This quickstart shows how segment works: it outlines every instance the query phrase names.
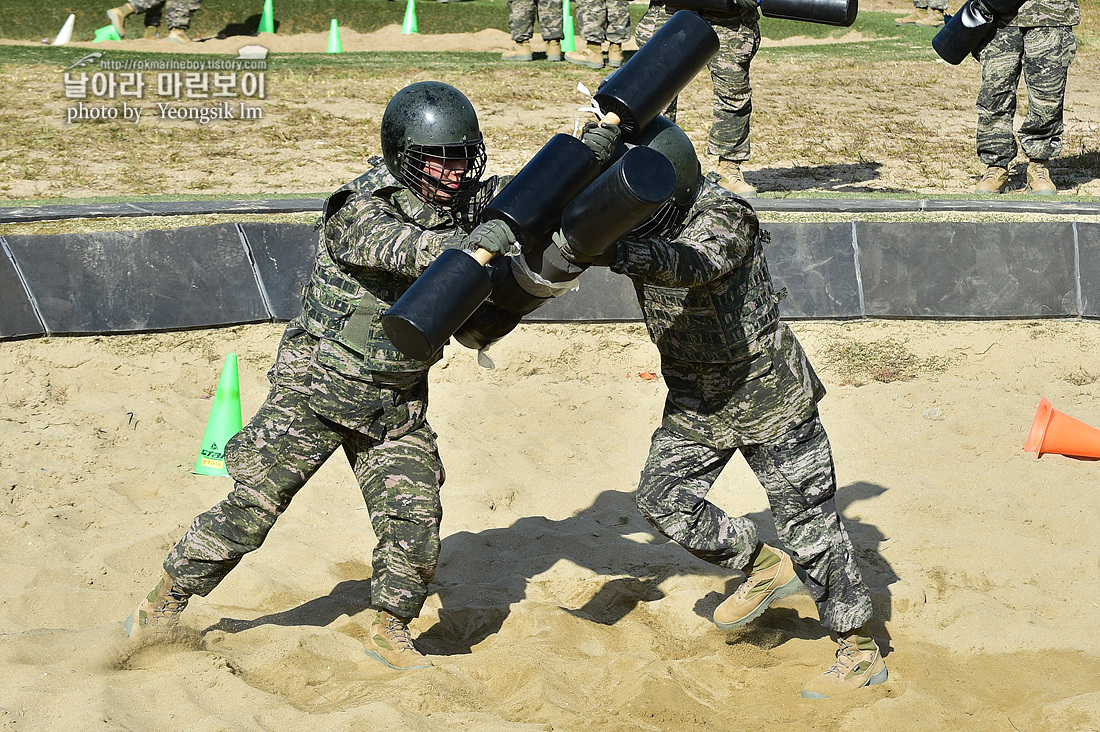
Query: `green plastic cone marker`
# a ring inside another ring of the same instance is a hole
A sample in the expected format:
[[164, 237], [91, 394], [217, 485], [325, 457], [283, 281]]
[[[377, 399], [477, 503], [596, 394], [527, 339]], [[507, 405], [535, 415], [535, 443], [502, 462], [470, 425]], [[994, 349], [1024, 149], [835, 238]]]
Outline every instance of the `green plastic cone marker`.
[[561, 45], [562, 52], [571, 52], [576, 50], [574, 23], [570, 6], [570, 0], [563, 0], [563, 32], [564, 36]]
[[415, 0], [407, 0], [407, 4], [402, 29], [402, 34], [418, 34], [418, 29], [415, 8]]
[[122, 40], [113, 24], [96, 30], [95, 31], [93, 42], [100, 42], [108, 40], [115, 41]]
[[328, 43], [327, 53], [334, 54], [338, 54], [343, 52], [342, 45], [340, 37], [338, 24], [336, 19], [331, 20]]
[[273, 8], [272, 0], [265, 0], [261, 17], [258, 28], [258, 33], [274, 33]]
[[228, 476], [224, 456], [225, 446], [229, 439], [241, 430], [243, 423], [241, 409], [237, 362], [236, 354], [227, 354], [219, 380], [205, 431], [201, 448], [193, 473], [201, 475], [220, 476]]

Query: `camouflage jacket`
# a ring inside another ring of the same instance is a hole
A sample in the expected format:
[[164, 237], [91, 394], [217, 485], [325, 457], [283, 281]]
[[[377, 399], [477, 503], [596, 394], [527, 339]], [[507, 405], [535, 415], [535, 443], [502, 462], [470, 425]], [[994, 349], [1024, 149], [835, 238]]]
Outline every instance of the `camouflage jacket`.
[[[381, 326], [381, 316], [444, 249], [460, 246], [481, 210], [463, 212], [462, 220], [428, 205], [391, 178], [379, 159], [371, 159], [380, 164], [336, 191], [327, 200], [317, 227], [320, 232], [315, 266], [303, 295], [303, 312], [291, 325], [302, 329], [318, 341], [314, 354], [313, 389], [318, 413], [356, 430], [361, 427], [355, 396], [363, 384], [383, 384], [413, 390], [424, 403], [407, 405], [422, 417], [427, 399], [426, 380], [428, 370], [442, 355], [423, 362], [405, 356], [392, 345]], [[493, 177], [483, 182], [477, 200], [481, 206], [503, 187], [503, 179]]]
[[1080, 8], [1078, 0], [1027, 0], [1020, 8], [1015, 17], [1008, 21], [1005, 25], [1021, 27], [1074, 26], [1080, 22]]
[[768, 234], [761, 231], [756, 214], [746, 202], [707, 180], [677, 240], [620, 241], [613, 269], [632, 278], [649, 334], [662, 356], [662, 370], [668, 390], [663, 426], [688, 438], [720, 448], [764, 443], [812, 415], [824, 390], [792, 332], [779, 320], [778, 295], [774, 292], [763, 251]]

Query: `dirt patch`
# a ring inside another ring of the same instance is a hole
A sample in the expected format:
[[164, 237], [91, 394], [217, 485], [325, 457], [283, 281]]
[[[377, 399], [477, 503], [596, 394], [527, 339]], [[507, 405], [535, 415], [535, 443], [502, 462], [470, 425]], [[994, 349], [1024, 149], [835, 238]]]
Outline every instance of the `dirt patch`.
[[[82, 49], [237, 55], [242, 45], [263, 44], [273, 55], [260, 119], [201, 122], [158, 118], [154, 94], [147, 97], [140, 122], [68, 121], [61, 68], [6, 64], [0, 85], [5, 101], [0, 123], [20, 144], [0, 153], [0, 196], [10, 199], [187, 193], [216, 195], [326, 192], [361, 173], [367, 156], [378, 153], [378, 124], [387, 99], [404, 84], [433, 77], [457, 85], [474, 100], [486, 132], [490, 173], [514, 173], [553, 133], [574, 131], [584, 99], [575, 88], [580, 81], [593, 90], [606, 73], [567, 64], [485, 64], [472, 68], [415, 61], [386, 67], [337, 65], [302, 72], [279, 67], [279, 54], [325, 51], [327, 33], [211, 39], [186, 47], [163, 40], [129, 40], [108, 44], [73, 44]], [[969, 193], [981, 168], [974, 151], [975, 100], [981, 72], [975, 62], [946, 65], [929, 49], [921, 60], [898, 61], [830, 54], [806, 56], [768, 53], [767, 47], [821, 46], [824, 42], [803, 37], [768, 43], [753, 65], [752, 158], [745, 167], [748, 179], [765, 195], [888, 192], [918, 195]], [[1094, 52], [1082, 49], [1070, 72], [1063, 156], [1053, 162], [1053, 178], [1066, 195], [1100, 195], [1100, 65]], [[395, 24], [373, 33], [341, 32], [345, 51], [502, 51], [510, 43], [507, 34], [491, 29], [472, 34], [404, 35]], [[708, 170], [717, 160], [704, 152], [711, 118], [711, 83], [704, 72], [681, 94], [679, 122], [695, 143]], [[866, 46], [874, 40], [850, 33], [828, 41]], [[1017, 164], [1010, 190], [1023, 188], [1022, 157]], [[902, 12], [907, 4], [895, 3], [882, 9]]]

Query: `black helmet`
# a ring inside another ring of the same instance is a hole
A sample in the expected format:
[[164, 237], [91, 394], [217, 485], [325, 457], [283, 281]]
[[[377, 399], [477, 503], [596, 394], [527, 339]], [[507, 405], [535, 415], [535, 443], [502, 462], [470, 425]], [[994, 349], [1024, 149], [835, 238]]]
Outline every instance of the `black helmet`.
[[[423, 81], [406, 86], [394, 95], [383, 114], [381, 125], [381, 141], [384, 160], [391, 174], [408, 187], [421, 199], [445, 208], [454, 208], [463, 204], [475, 190], [485, 167], [486, 158], [484, 145], [475, 110], [466, 96], [453, 86], [437, 81]], [[455, 171], [456, 180], [444, 175], [444, 168]], [[435, 170], [426, 170], [430, 160], [435, 164]]]
[[634, 138], [626, 143], [626, 148], [644, 146], [662, 153], [673, 165], [677, 178], [677, 182], [673, 196], [647, 219], [632, 230], [628, 236], [632, 238], [646, 238], [664, 235], [677, 230], [698, 196], [701, 185], [701, 166], [693, 144], [684, 131], [670, 120], [662, 116], [658, 116]]

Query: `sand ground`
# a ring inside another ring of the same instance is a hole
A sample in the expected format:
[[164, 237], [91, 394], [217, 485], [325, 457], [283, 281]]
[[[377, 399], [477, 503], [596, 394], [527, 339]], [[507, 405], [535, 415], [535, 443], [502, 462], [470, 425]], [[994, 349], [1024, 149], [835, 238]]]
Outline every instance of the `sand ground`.
[[[1100, 728], [1100, 628], [1097, 463], [1022, 451], [1039, 397], [1081, 421], [1100, 426], [1100, 324], [1088, 321], [793, 324], [830, 390], [821, 409], [834, 446], [842, 508], [874, 598], [891, 679], [848, 698], [815, 702], [799, 699], [800, 684], [830, 665], [834, 648], [806, 594], [783, 600], [742, 633], [724, 634], [709, 623], [709, 613], [741, 577], [709, 567], [653, 533], [634, 508], [632, 493], [663, 398], [658, 361], [640, 325], [524, 325], [494, 348], [497, 369], [479, 369], [471, 352], [455, 346], [433, 371], [431, 415], [447, 468], [442, 560], [425, 611], [412, 627], [436, 667], [405, 675], [374, 664], [361, 652], [373, 534], [343, 458], [331, 459], [283, 516], [266, 543], [207, 597], [193, 600], [184, 617], [188, 633], [179, 644], [132, 649], [122, 637], [121, 621], [158, 577], [160, 560], [194, 517], [229, 491], [230, 479], [191, 475], [224, 354], [238, 353], [245, 419], [260, 405], [281, 326], [261, 325], [183, 333], [22, 341], [0, 347], [0, 552], [7, 560], [0, 586], [0, 726], [12, 730], [97, 729], [296, 730], [305, 729], [650, 730], [756, 729], [795, 730], [1094, 730]], [[752, 514], [773, 537], [765, 497], [737, 457], [712, 493], [728, 510]], [[908, 367], [888, 373], [854, 364], [843, 355], [884, 349]]]

